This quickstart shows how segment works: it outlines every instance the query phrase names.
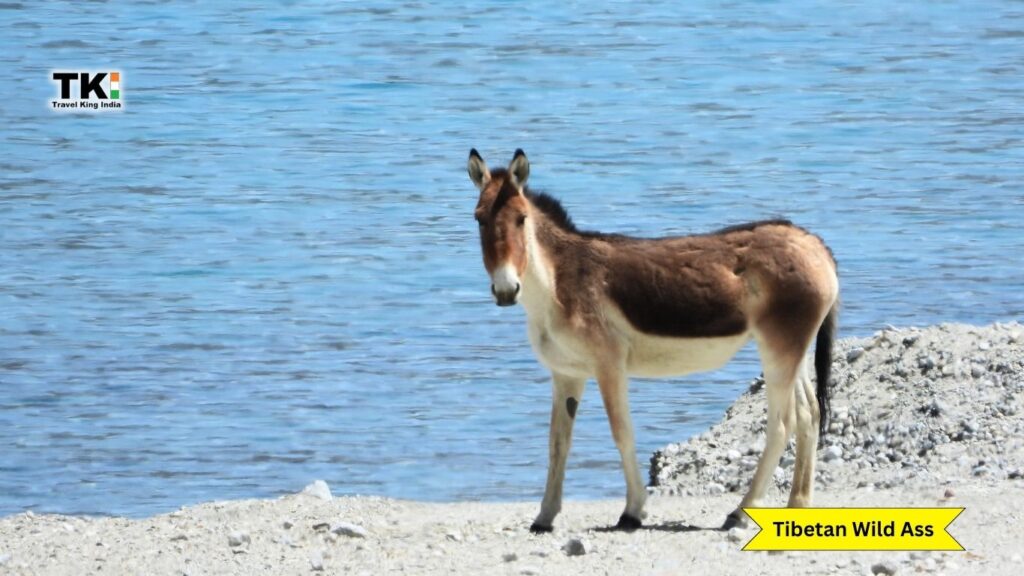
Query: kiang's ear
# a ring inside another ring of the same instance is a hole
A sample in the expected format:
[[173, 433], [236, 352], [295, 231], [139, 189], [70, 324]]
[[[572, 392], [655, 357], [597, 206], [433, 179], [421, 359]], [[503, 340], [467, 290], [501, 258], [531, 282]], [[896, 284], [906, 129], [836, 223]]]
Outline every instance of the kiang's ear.
[[479, 190], [483, 190], [490, 179], [490, 173], [485, 162], [475, 149], [471, 149], [468, 160], [467, 169], [470, 178]]
[[508, 167], [508, 171], [520, 186], [525, 186], [529, 175], [529, 162], [525, 154], [522, 149], [517, 149], [514, 154], [513, 158]]

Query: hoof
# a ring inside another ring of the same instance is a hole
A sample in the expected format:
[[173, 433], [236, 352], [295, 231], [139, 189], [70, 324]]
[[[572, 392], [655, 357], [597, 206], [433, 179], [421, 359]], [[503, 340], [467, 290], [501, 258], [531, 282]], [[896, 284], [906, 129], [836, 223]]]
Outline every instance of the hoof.
[[627, 531], [633, 531], [642, 527], [642, 521], [639, 519], [624, 512], [620, 517], [615, 529]]
[[738, 510], [728, 514], [721, 528], [722, 531], [727, 531], [734, 527], [747, 528], [747, 520], [744, 513]]
[[534, 522], [530, 527], [530, 532], [536, 534], [550, 533], [553, 531], [553, 527], [550, 525], [545, 525]]

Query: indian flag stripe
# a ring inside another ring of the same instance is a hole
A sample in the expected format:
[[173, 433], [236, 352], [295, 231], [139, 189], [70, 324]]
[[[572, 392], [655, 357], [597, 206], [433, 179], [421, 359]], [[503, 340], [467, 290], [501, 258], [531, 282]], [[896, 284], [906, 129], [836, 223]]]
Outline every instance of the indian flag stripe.
[[111, 90], [119, 90], [119, 82], [113, 81], [112, 81], [110, 86]]

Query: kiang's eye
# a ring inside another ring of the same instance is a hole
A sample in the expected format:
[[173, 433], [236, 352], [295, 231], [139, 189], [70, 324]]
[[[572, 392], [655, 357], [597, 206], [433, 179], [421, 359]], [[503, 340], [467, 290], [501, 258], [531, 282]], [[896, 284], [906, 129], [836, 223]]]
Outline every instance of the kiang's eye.
[[516, 222], [517, 226], [522, 227], [524, 224], [526, 220], [527, 216], [525, 215], [520, 215], [519, 217], [518, 215]]
[[481, 228], [485, 227], [486, 223], [484, 219], [479, 217], [475, 217], [479, 227]]

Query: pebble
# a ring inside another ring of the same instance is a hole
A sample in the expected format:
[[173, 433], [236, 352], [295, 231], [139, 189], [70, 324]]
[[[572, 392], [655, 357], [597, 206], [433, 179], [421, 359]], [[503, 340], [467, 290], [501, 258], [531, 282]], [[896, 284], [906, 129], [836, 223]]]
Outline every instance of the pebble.
[[726, 454], [727, 461], [732, 462], [738, 461], [742, 456], [742, 455], [738, 450], [734, 449], [730, 449]]
[[516, 553], [506, 553], [502, 555], [502, 560], [507, 563], [514, 562], [518, 560], [518, 557]]
[[830, 445], [825, 450], [824, 457], [824, 461], [829, 462], [834, 460], [841, 459], [843, 454], [843, 450], [840, 446], [836, 445]]
[[738, 527], [734, 527], [729, 529], [726, 536], [728, 540], [732, 542], [739, 543], [747, 541], [749, 538], [747, 531]]
[[446, 539], [457, 542], [461, 542], [463, 538], [461, 533], [457, 531], [451, 531], [446, 534]]
[[283, 528], [287, 530], [292, 528], [295, 524], [290, 520], [285, 519], [281, 524]]
[[569, 556], [581, 556], [586, 554], [592, 550], [591, 546], [588, 541], [582, 538], [571, 538], [561, 549]]
[[953, 489], [949, 488], [947, 488], [944, 493], [944, 498], [951, 498], [955, 496], [955, 493]]
[[322, 500], [329, 501], [333, 498], [329, 487], [325, 481], [321, 480], [317, 480], [312, 483], [303, 489], [302, 494], [303, 494], [318, 498]]
[[971, 376], [974, 378], [980, 378], [985, 374], [985, 370], [981, 367], [977, 365], [972, 365], [971, 370]]
[[238, 547], [247, 545], [251, 542], [251, 538], [247, 533], [239, 531], [235, 531], [228, 535], [228, 543], [230, 547]]
[[879, 575], [892, 576], [897, 573], [897, 568], [895, 564], [889, 561], [877, 562], [871, 566], [871, 570], [872, 574]]
[[309, 558], [312, 570], [317, 571], [324, 571], [324, 560], [322, 551], [317, 550], [310, 553]]
[[519, 573], [523, 576], [540, 576], [540, 570], [534, 567], [522, 567]]
[[706, 487], [707, 492], [712, 495], [717, 495], [724, 494], [726, 490], [724, 486], [718, 483], [714, 482], [709, 482]]
[[851, 349], [847, 352], [846, 359], [848, 363], [852, 363], [863, 355], [866, 350], [862, 347], [856, 347]]
[[340, 522], [331, 525], [331, 532], [336, 535], [343, 536], [361, 538], [367, 538], [367, 531], [362, 527], [358, 525], [346, 522]]
[[948, 409], [945, 404], [941, 402], [937, 399], [933, 399], [931, 403], [927, 406], [925, 412], [930, 416], [934, 417], [938, 417], [945, 413], [947, 413]]

